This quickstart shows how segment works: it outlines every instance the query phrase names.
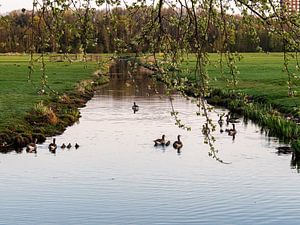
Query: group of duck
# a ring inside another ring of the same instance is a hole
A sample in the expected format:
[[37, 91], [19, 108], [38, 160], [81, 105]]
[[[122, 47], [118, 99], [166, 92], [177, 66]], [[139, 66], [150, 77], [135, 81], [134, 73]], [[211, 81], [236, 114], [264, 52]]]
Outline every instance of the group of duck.
[[[165, 135], [163, 133], [162, 138], [155, 139], [154, 141], [154, 145], [155, 147], [160, 146], [165, 147], [169, 146], [171, 142], [169, 141], [171, 140], [166, 141]], [[180, 138], [182, 136], [178, 134], [177, 139], [174, 143], [173, 141], [173, 148], [177, 150], [178, 151], [180, 151], [183, 146], [183, 144]]]
[[234, 140], [236, 133], [237, 135], [237, 131], [235, 127], [235, 123], [239, 123], [240, 121], [237, 119], [239, 118], [233, 117], [230, 113], [229, 111], [226, 115], [225, 114], [221, 114], [219, 117], [218, 123], [220, 126], [220, 133], [223, 133], [224, 131], [222, 128], [222, 127], [224, 123], [223, 117], [224, 117], [225, 115], [226, 119], [227, 126], [230, 122], [232, 124], [232, 128], [230, 129], [226, 128], [225, 130], [226, 133], [227, 131], [228, 135], [233, 137]]
[[[27, 153], [37, 153], [37, 139], [34, 139], [34, 142], [30, 143], [26, 146], [26, 149]], [[57, 143], [56, 145], [56, 140], [54, 137], [52, 143], [51, 142], [48, 146], [48, 148], [51, 153], [55, 153], [57, 148], [58, 148]], [[62, 149], [66, 149], [64, 148], [70, 149], [72, 148], [72, 144], [70, 142], [67, 146], [64, 142], [60, 147]], [[73, 146], [77, 149], [79, 148], [79, 144], [77, 143]]]

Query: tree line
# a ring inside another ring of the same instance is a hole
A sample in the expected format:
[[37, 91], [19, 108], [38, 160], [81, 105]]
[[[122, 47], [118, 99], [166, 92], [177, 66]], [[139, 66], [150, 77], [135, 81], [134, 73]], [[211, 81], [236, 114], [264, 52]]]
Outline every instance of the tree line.
[[[151, 48], [152, 40], [147, 40], [146, 34], [143, 36], [142, 32], [152, 18], [150, 14], [152, 9], [149, 7], [145, 6], [140, 8], [133, 15], [132, 10], [124, 8], [117, 7], [109, 11], [105, 10], [91, 10], [87, 13], [84, 9], [75, 11], [70, 9], [58, 11], [46, 11], [40, 10], [34, 11], [25, 9], [13, 11], [6, 15], [0, 16], [0, 53], [14, 52], [27, 53], [31, 51], [37, 52], [76, 53], [80, 53], [85, 49], [87, 53], [112, 53], [116, 51], [129, 53], [138, 52], [142, 52], [147, 53]], [[250, 17], [251, 27], [247, 22], [248, 18], [238, 15], [231, 14], [226, 15], [232, 33], [229, 44], [230, 51], [245, 52], [257, 52], [261, 51], [272, 52], [276, 52], [283, 51], [283, 46], [282, 39], [275, 32], [271, 32], [262, 25], [261, 21], [252, 16]], [[223, 43], [221, 31], [217, 26], [211, 25], [207, 35], [207, 52], [216, 52], [222, 48]], [[160, 13], [170, 20], [179, 20], [184, 20], [176, 11], [163, 7]], [[171, 38], [177, 36], [177, 28], [169, 24], [177, 24], [175, 23], [165, 23], [164, 30]], [[91, 19], [85, 21], [86, 12]], [[191, 39], [191, 47], [195, 40]], [[191, 52], [196, 51], [192, 47]], [[198, 13], [201, 18], [201, 11]]]

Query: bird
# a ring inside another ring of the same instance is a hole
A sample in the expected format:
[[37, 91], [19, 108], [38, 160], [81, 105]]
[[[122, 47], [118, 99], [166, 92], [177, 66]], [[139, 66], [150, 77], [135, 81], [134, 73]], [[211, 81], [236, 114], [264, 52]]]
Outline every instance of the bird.
[[77, 149], [80, 147], [77, 142], [75, 145], [76, 150]]
[[228, 129], [224, 130], [228, 133], [229, 136], [233, 136], [236, 135], [237, 132], [235, 128], [235, 124], [232, 124], [233, 128], [232, 129]]
[[282, 146], [275, 148], [279, 151], [276, 152], [279, 154], [289, 154], [294, 152], [293, 148], [292, 148], [288, 146]]
[[163, 133], [162, 138], [157, 138], [159, 139], [154, 140], [154, 144], [155, 142], [154, 146], [162, 145], [163, 147], [166, 143], [165, 138], [165, 136]]
[[135, 101], [132, 107], [132, 111], [133, 109], [134, 113], [138, 111], [139, 109], [139, 107], [136, 103]]
[[176, 150], [180, 150], [183, 146], [183, 144], [181, 140], [180, 139], [181, 135], [178, 135], [177, 138], [177, 142], [176, 140], [173, 144], [173, 148], [178, 149]]
[[66, 146], [64, 142], [61, 146], [62, 149], [66, 148]]
[[168, 146], [170, 145], [170, 140], [168, 140], [165, 145]]
[[226, 118], [227, 125], [230, 123], [239, 123], [240, 121], [239, 122], [237, 117], [232, 117], [232, 116], [229, 111], [225, 116]]
[[70, 143], [66, 146], [69, 150], [72, 146], [71, 143]]
[[49, 144], [48, 149], [49, 147], [49, 151], [53, 152], [54, 151], [57, 149], [57, 146], [55, 142], [56, 140], [57, 139], [53, 138], [53, 142]]
[[220, 126], [221, 128], [223, 124], [223, 119], [224, 113], [220, 115], [219, 118], [218, 123]]
[[26, 146], [26, 152], [29, 153], [36, 153], [37, 151], [37, 147], [36, 142], [37, 144], [37, 140], [35, 137], [34, 142], [30, 143]]

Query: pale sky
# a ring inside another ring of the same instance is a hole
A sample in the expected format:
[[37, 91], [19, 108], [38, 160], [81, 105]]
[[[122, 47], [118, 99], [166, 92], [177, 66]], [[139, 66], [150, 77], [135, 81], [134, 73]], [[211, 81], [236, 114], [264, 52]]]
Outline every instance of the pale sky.
[[0, 0], [0, 13], [4, 13], [9, 12], [13, 10], [25, 8], [26, 9], [31, 9], [32, 7], [32, 0]]

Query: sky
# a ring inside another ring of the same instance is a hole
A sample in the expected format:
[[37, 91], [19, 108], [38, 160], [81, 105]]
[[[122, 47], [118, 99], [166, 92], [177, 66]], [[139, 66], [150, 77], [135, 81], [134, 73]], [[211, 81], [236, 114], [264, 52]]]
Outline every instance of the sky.
[[13, 10], [25, 8], [26, 9], [31, 9], [32, 7], [32, 0], [0, 0], [0, 13], [4, 13], [9, 12]]

